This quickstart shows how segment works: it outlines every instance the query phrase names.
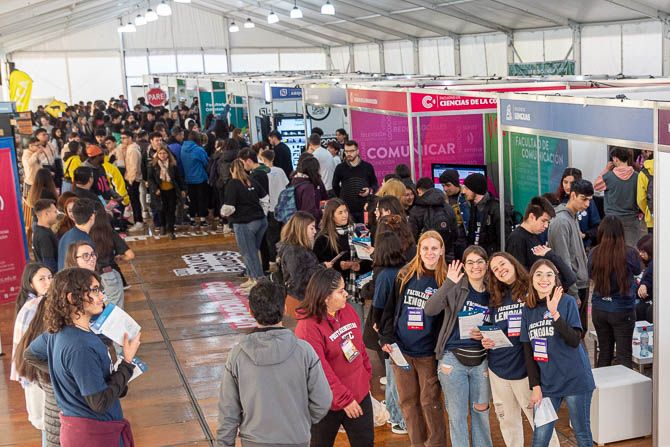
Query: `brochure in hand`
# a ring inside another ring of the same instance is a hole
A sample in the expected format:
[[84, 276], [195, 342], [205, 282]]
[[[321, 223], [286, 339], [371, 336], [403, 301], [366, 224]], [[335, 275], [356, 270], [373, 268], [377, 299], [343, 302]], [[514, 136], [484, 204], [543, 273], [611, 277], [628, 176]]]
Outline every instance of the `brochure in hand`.
[[[133, 374], [129, 380], [130, 383], [132, 381], [144, 373], [148, 370], [148, 366], [138, 357], [134, 357], [132, 362], [135, 366]], [[121, 362], [125, 359], [123, 357], [119, 357], [116, 362], [114, 366], [114, 371], [116, 371]]]
[[500, 328], [496, 326], [478, 326], [484, 338], [491, 339], [496, 345], [491, 349], [495, 350], [496, 349], [508, 347], [512, 347], [513, 345], [511, 342]]
[[91, 329], [94, 333], [103, 335], [110, 339], [119, 345], [123, 345], [124, 336], [127, 332], [130, 341], [137, 336], [141, 329], [140, 325], [122, 309], [112, 303], [109, 303], [95, 321], [91, 323]]

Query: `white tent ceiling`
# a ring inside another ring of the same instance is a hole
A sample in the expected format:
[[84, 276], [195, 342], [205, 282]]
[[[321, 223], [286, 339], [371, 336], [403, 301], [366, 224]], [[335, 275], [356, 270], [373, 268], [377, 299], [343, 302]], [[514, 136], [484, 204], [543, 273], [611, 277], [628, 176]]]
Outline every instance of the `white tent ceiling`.
[[[292, 20], [287, 16], [294, 5], [294, 1], [272, 0], [192, 0], [190, 7], [239, 22], [251, 18], [259, 28], [313, 46], [331, 46], [378, 41], [443, 36], [457, 37], [461, 35], [500, 31], [508, 33], [518, 30], [557, 27], [572, 25], [650, 19], [668, 21], [670, 6], [665, 0], [521, 0], [332, 0], [336, 12], [335, 16], [320, 15], [320, 8], [325, 0], [299, 0], [295, 3], [303, 10], [304, 19]], [[0, 50], [12, 51], [109, 22], [118, 23], [119, 18], [127, 19], [145, 11], [148, 3], [155, 9], [158, 0], [38, 0], [1, 0], [0, 5]], [[271, 7], [281, 19], [277, 24], [267, 25], [266, 18]]]

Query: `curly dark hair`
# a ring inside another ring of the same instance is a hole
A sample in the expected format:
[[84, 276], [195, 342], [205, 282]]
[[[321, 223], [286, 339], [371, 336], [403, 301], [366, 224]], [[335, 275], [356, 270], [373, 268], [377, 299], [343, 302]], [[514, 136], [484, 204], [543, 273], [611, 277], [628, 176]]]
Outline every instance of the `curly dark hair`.
[[[70, 268], [61, 271], [55, 276], [48, 292], [45, 313], [45, 329], [51, 333], [57, 333], [66, 326], [74, 324], [71, 317], [73, 312], [82, 314], [84, 311], [84, 300], [90, 301], [88, 295], [92, 280], [94, 279], [100, 282], [100, 278], [98, 274], [87, 269], [79, 268]], [[68, 300], [68, 295], [72, 296]]]

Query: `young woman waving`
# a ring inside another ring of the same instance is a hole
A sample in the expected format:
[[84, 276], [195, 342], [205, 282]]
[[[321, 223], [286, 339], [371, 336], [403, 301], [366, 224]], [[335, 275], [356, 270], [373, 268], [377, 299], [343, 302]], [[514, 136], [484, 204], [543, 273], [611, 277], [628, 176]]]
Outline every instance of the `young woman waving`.
[[[595, 384], [586, 352], [581, 342], [582, 329], [576, 300], [571, 296], [563, 294], [563, 290], [558, 281], [558, 271], [551, 261], [542, 259], [535, 262], [530, 271], [531, 284], [522, 313], [520, 340], [524, 345], [529, 384], [532, 388], [530, 403], [535, 406], [539, 405], [544, 397], [550, 398], [553, 406], [557, 412], [563, 401], [566, 401], [573, 430], [579, 447], [592, 447], [592, 435], [590, 427], [590, 412], [591, 400]], [[532, 447], [545, 447], [549, 445], [555, 421], [536, 428], [533, 435]]]

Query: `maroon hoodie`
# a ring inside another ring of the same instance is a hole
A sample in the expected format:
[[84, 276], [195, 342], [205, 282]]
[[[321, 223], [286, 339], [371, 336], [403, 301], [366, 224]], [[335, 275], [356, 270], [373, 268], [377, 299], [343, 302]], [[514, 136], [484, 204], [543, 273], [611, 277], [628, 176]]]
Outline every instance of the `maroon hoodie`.
[[[319, 323], [315, 317], [299, 320], [295, 332], [297, 337], [306, 341], [313, 347], [320, 359], [333, 395], [331, 411], [341, 410], [355, 400], [360, 403], [370, 392], [371, 366], [363, 341], [359, 316], [348, 302], [345, 307], [336, 313], [335, 318], [329, 315]], [[343, 352], [342, 345], [347, 339], [351, 339], [359, 354], [352, 362], [348, 361]]]
[[318, 188], [306, 177], [301, 177], [297, 174], [293, 178], [290, 184], [295, 187], [295, 193], [297, 209], [300, 211], [304, 211], [313, 215], [318, 226], [322, 217], [322, 212], [320, 202], [328, 198], [325, 188], [322, 183]]

